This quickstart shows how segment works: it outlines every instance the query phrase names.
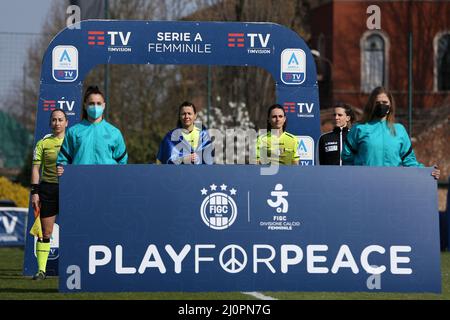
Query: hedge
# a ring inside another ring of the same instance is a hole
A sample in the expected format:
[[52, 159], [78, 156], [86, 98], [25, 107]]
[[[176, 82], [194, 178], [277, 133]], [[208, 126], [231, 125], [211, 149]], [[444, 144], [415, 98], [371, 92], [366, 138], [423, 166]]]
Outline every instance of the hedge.
[[23, 207], [28, 208], [29, 202], [29, 198], [30, 190], [24, 187], [19, 184], [11, 182], [5, 177], [0, 177], [0, 199], [5, 199], [14, 201], [18, 207]]

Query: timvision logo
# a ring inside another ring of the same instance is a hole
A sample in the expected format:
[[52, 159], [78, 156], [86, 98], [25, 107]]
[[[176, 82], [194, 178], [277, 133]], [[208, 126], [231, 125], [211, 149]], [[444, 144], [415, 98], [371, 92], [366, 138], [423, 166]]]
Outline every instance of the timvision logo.
[[228, 33], [228, 42], [227, 44], [229, 48], [242, 48], [246, 50], [248, 54], [272, 54], [272, 49], [269, 45], [271, 34], [249, 33], [235, 32], [231, 32], [233, 33]]
[[102, 47], [106, 45], [108, 49], [108, 52], [132, 52], [132, 46], [128, 45], [132, 32], [112, 31], [99, 31], [91, 30], [87, 32], [88, 40], [87, 42], [90, 47]]

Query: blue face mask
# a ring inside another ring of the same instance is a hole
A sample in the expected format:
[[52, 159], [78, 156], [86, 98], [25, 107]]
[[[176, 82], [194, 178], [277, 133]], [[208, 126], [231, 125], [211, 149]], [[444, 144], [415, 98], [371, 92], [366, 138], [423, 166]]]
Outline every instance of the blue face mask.
[[87, 113], [89, 117], [96, 120], [97, 119], [102, 116], [104, 110], [103, 106], [95, 105], [89, 105], [87, 109]]

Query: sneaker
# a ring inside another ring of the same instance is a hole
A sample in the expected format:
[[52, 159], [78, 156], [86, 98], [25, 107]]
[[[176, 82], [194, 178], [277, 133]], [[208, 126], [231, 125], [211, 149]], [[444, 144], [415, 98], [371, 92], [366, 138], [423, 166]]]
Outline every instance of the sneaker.
[[45, 280], [46, 278], [46, 273], [43, 271], [41, 270], [33, 276], [32, 280]]

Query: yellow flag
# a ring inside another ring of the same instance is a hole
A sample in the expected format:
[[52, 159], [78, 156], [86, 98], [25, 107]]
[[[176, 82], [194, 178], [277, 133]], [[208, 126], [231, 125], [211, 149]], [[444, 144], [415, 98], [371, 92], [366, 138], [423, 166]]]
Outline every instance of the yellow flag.
[[40, 217], [40, 213], [38, 208], [34, 213], [35, 217], [35, 220], [33, 225], [30, 230], [30, 234], [39, 238], [43, 238], [42, 227]]

